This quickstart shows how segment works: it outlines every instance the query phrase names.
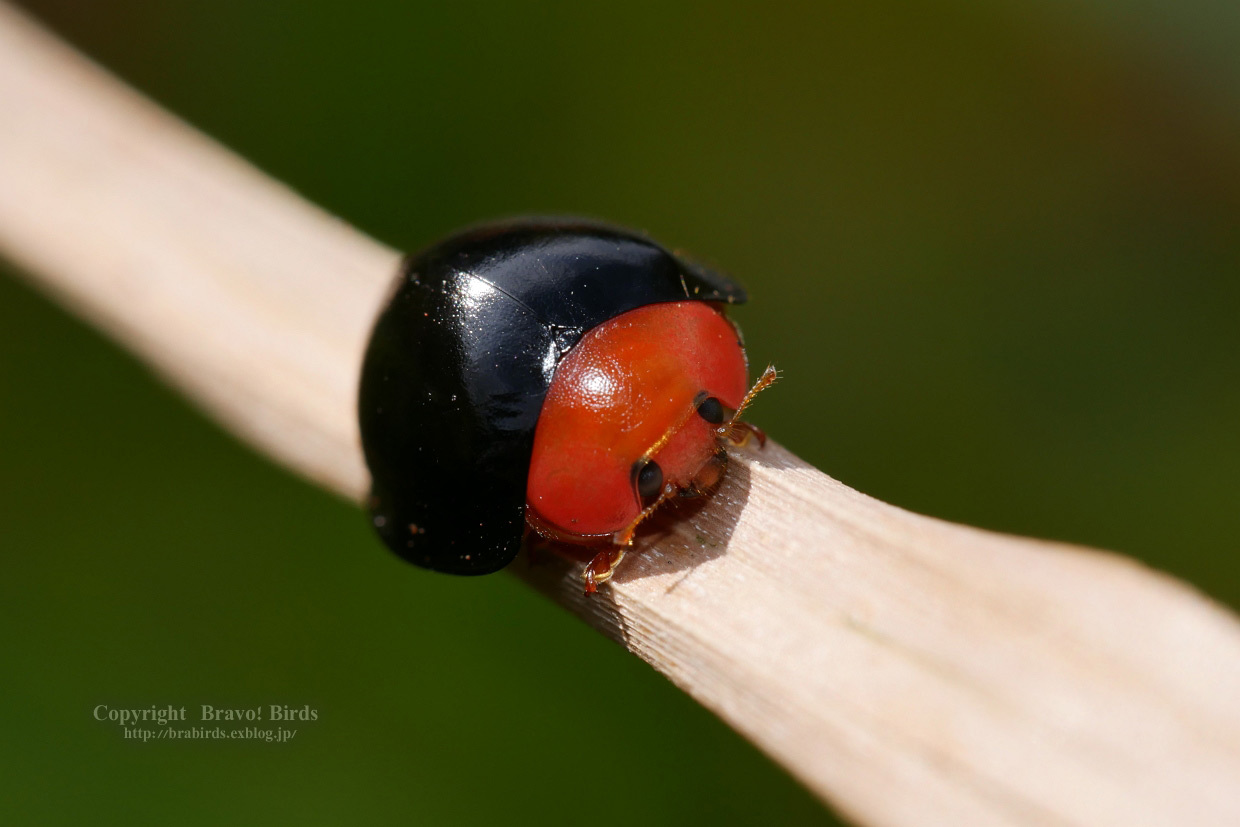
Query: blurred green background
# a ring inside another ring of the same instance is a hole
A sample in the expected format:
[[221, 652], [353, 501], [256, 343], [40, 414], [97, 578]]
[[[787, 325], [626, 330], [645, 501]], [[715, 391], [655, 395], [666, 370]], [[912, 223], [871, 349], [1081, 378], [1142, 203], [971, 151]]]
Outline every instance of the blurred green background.
[[[751, 289], [752, 303], [738, 312], [756, 366], [773, 360], [787, 377], [754, 408], [753, 419], [802, 456], [855, 488], [910, 509], [984, 527], [1123, 550], [1240, 607], [1240, 73], [1240, 5], [1206, 2], [939, 2], [852, 4], [562, 4], [132, 0], [27, 0], [26, 6], [106, 66], [304, 194], [391, 245], [411, 250], [478, 219], [530, 212], [579, 212], [633, 225], [730, 271]], [[375, 542], [361, 513], [267, 464], [207, 422], [128, 357], [3, 270], [0, 280], [0, 544], [5, 550], [0, 798], [9, 823], [283, 824], [667, 823], [831, 823], [833, 817], [771, 762], [644, 665], [507, 576], [465, 581], [403, 567]], [[133, 743], [90, 715], [96, 706], [308, 704], [320, 710], [291, 743]], [[585, 718], [602, 701], [611, 711], [601, 723]]]

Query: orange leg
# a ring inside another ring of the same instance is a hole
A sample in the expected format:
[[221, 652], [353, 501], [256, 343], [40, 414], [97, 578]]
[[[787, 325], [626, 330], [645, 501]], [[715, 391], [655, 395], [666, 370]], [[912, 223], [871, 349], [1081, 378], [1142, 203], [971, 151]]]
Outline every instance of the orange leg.
[[591, 595], [596, 593], [598, 584], [605, 582], [610, 579], [626, 553], [624, 547], [617, 547], [600, 552], [592, 559], [583, 572], [583, 578], [585, 582], [585, 595]]
[[736, 447], [741, 447], [747, 444], [752, 439], [757, 439], [759, 447], [764, 447], [767, 439], [764, 430], [755, 425], [745, 422], [737, 422], [730, 425], [728, 429], [727, 439], [730, 444]]

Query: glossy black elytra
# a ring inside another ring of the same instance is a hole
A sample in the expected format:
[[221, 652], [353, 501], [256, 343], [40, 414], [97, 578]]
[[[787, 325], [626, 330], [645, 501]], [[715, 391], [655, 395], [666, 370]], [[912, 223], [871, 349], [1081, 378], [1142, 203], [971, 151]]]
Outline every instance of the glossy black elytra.
[[[417, 566], [457, 574], [485, 574], [506, 566], [519, 551], [526, 527], [526, 489], [538, 418], [559, 364], [589, 330], [620, 315], [649, 305], [684, 301], [730, 304], [746, 301], [740, 286], [673, 253], [637, 233], [599, 223], [573, 219], [523, 219], [483, 226], [460, 233], [407, 259], [389, 302], [378, 317], [365, 357], [358, 400], [364, 454], [372, 475], [371, 516], [376, 529], [390, 549]], [[702, 414], [722, 421], [722, 413], [709, 408]]]

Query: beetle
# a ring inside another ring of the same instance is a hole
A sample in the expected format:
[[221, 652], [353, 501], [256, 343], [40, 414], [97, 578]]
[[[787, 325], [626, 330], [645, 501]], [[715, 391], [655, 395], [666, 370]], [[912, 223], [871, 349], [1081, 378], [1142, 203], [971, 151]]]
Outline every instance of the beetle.
[[391, 550], [414, 565], [450, 574], [479, 575], [499, 570], [514, 559], [527, 536], [599, 550], [583, 573], [588, 593], [611, 577], [641, 522], [670, 497], [706, 495], [724, 475], [727, 445], [766, 439], [760, 430], [737, 419], [755, 395], [777, 378], [772, 367], [750, 388], [742, 337], [723, 309], [748, 298], [740, 285], [629, 230], [583, 219], [523, 218], [465, 230], [405, 260], [386, 304], [377, 318], [363, 361], [359, 395], [359, 420], [364, 454], [373, 479], [369, 504], [373, 527]]

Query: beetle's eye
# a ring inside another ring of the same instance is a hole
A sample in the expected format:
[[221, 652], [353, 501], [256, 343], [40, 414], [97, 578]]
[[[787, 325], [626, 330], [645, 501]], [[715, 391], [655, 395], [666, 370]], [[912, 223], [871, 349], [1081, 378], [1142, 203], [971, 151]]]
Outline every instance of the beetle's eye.
[[658, 496], [663, 486], [663, 472], [659, 465], [651, 460], [639, 460], [634, 464], [632, 472], [634, 485], [640, 498], [648, 499]]
[[723, 406], [717, 397], [709, 396], [697, 404], [697, 412], [704, 420], [713, 425], [721, 425], [725, 418]]

